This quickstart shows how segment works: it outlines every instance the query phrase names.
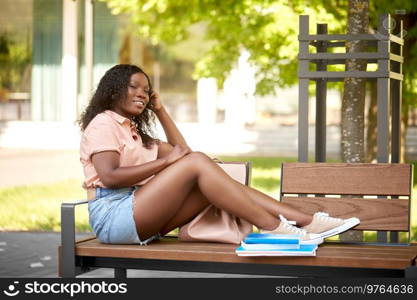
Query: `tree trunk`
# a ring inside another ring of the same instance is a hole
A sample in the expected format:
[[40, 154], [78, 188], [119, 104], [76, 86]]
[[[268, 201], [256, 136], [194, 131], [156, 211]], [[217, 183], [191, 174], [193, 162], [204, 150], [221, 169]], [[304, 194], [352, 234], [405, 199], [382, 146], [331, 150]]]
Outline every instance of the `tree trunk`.
[[366, 158], [365, 162], [369, 162], [370, 163], [376, 160], [377, 154], [377, 82], [374, 80], [369, 82], [370, 98], [370, 102], [368, 110], [367, 122], [366, 131], [367, 132], [366, 137]]
[[[342, 101], [342, 158], [344, 162], [354, 163], [357, 162], [364, 162], [364, 112], [365, 104], [366, 80], [361, 78], [346, 78], [344, 81], [344, 89]], [[369, 0], [349, 0], [348, 23], [348, 34], [358, 34], [367, 32], [369, 23]], [[366, 71], [366, 63], [360, 60], [355, 59], [351, 59], [346, 61], [346, 71]], [[362, 41], [346, 41], [347, 52], [365, 52], [366, 43]]]
[[[361, 78], [346, 78], [344, 81], [344, 89], [342, 101], [341, 138], [342, 156], [343, 162], [354, 163], [364, 162], [365, 158], [364, 143], [364, 116], [365, 104], [366, 80]], [[367, 33], [369, 22], [369, 0], [349, 0], [348, 11], [348, 23], [347, 34], [354, 34]], [[346, 60], [346, 71], [366, 71], [366, 62], [356, 59]], [[346, 41], [346, 52], [364, 52], [366, 45], [363, 41]], [[362, 240], [362, 232], [357, 232], [349, 231], [339, 237], [344, 241], [358, 240]]]

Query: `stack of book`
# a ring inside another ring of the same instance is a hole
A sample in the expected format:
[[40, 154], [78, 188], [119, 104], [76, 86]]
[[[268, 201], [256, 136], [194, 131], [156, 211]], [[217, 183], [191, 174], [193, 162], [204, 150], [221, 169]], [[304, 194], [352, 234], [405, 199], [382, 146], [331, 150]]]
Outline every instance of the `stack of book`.
[[235, 251], [238, 256], [315, 256], [316, 254], [317, 244], [301, 244], [299, 235], [277, 234], [251, 233], [241, 242], [241, 244]]

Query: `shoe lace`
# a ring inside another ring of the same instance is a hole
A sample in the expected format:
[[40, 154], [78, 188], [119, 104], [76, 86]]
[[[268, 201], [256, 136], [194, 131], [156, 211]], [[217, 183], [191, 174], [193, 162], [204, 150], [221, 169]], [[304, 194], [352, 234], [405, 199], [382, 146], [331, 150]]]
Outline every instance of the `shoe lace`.
[[293, 225], [297, 224], [296, 223], [295, 221], [291, 221], [287, 220], [284, 216], [280, 215], [279, 214], [280, 221], [283, 222], [283, 223], [289, 231], [293, 232], [297, 235], [299, 235], [303, 236], [307, 234], [307, 231], [303, 229], [299, 228]]
[[339, 221], [343, 219], [338, 218], [330, 217], [328, 213], [322, 212], [317, 212], [316, 214], [318, 218], [324, 221]]

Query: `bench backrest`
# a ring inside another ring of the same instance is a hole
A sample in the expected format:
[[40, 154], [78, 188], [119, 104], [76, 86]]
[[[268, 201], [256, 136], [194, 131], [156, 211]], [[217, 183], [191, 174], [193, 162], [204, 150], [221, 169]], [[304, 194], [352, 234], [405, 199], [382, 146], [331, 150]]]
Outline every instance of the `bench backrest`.
[[247, 185], [249, 185], [250, 181], [251, 169], [251, 163], [249, 162], [218, 162], [218, 165], [230, 176], [234, 179], [242, 184]]
[[326, 211], [332, 216], [343, 218], [357, 217], [362, 221], [354, 230], [381, 231], [398, 231], [409, 232], [410, 224], [410, 206], [412, 186], [412, 166], [408, 164], [385, 164], [381, 163], [371, 164], [357, 163], [353, 164], [341, 163], [283, 163], [281, 171], [281, 183], [280, 200], [304, 212], [313, 214], [318, 211]]

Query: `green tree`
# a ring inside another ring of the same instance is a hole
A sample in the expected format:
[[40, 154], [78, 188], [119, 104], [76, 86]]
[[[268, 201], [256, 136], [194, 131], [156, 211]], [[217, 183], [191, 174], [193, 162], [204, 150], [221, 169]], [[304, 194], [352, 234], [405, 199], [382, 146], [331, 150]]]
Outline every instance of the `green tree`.
[[8, 93], [14, 91], [23, 91], [25, 82], [22, 82], [26, 71], [31, 60], [31, 52], [25, 44], [19, 43], [12, 40], [10, 34], [2, 33], [0, 37], [0, 101], [4, 101], [8, 99]]
[[180, 43], [189, 37], [191, 25], [198, 24], [203, 27], [204, 40], [210, 42], [211, 48], [206, 52], [201, 54], [196, 64], [195, 77], [215, 77], [221, 85], [239, 58], [242, 49], [246, 49], [250, 53], [249, 62], [256, 66], [257, 93], [262, 95], [274, 93], [276, 88], [297, 84], [298, 24], [298, 16], [303, 13], [310, 14], [313, 23], [318, 15], [321, 22], [332, 24], [332, 29], [341, 31], [342, 23], [320, 6], [312, 8], [306, 7], [304, 1], [292, 1], [289, 6], [288, 1], [278, 0], [237, 0], [233, 1], [211, 0], [178, 0], [174, 1], [164, 0], [101, 0], [107, 2], [114, 14], [125, 13], [130, 15], [132, 20], [137, 26], [139, 35], [150, 39], [155, 45], [163, 43], [173, 45]]

